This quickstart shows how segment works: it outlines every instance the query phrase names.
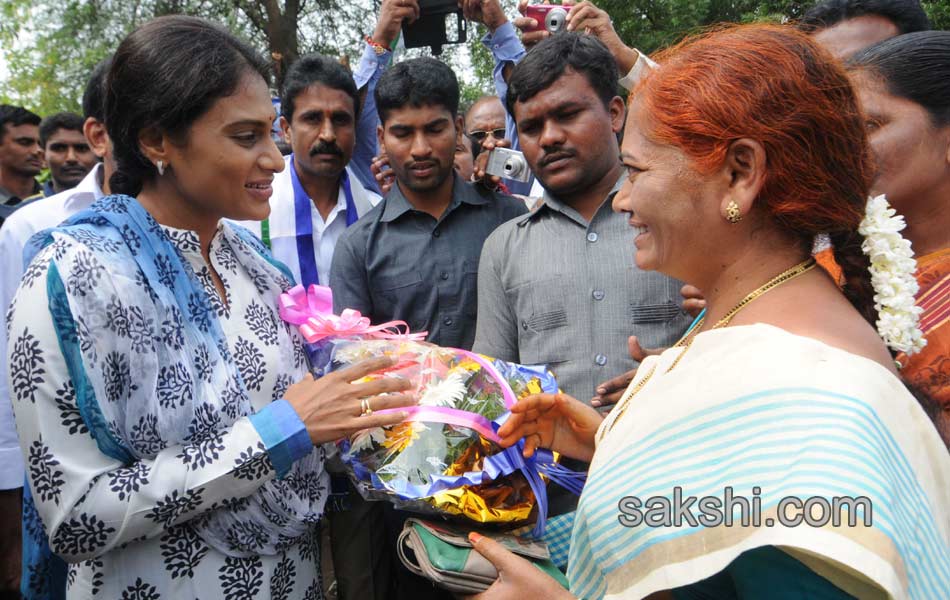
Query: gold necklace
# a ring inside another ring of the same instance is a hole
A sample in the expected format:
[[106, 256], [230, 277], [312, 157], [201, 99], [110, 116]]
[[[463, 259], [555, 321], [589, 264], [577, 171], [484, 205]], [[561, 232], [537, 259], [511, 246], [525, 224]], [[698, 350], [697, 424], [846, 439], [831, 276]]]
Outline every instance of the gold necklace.
[[[727, 326], [736, 315], [751, 302], [778, 286], [806, 273], [816, 266], [815, 258], [809, 258], [776, 276], [746, 296], [710, 329], [717, 329]], [[602, 431], [601, 440], [613, 428], [629, 407], [631, 400], [646, 384], [654, 374], [656, 370], [655, 363], [650, 371], [634, 385], [628, 388], [619, 401], [615, 410], [616, 414], [611, 421]], [[689, 349], [702, 326], [705, 320], [704, 316], [681, 338], [674, 344], [673, 348], [684, 347], [665, 373], [672, 371]]]

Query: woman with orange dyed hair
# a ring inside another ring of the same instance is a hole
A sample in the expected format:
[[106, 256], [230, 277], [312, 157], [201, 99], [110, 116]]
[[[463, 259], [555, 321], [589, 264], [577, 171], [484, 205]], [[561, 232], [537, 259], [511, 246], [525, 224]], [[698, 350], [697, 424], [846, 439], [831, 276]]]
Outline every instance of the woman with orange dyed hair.
[[[627, 392], [604, 420], [592, 409], [565, 395], [527, 397], [498, 432], [510, 444], [525, 435], [528, 455], [539, 445], [592, 463], [570, 538], [569, 592], [490, 540], [474, 535], [474, 547], [498, 567], [500, 579], [479, 598], [851, 598], [950, 598], [950, 458], [930, 420], [900, 380], [889, 349], [914, 352], [922, 346], [912, 299], [904, 290], [916, 266], [883, 197], [867, 201], [872, 177], [864, 122], [845, 72], [833, 58], [804, 35], [787, 27], [752, 25], [725, 28], [695, 37], [656, 57], [660, 67], [645, 77], [631, 96], [621, 156], [630, 178], [613, 203], [639, 232], [635, 242], [637, 264], [695, 284], [706, 293], [707, 311], [676, 346], [643, 361]], [[830, 269], [817, 267], [811, 251], [816, 240], [831, 249]]]

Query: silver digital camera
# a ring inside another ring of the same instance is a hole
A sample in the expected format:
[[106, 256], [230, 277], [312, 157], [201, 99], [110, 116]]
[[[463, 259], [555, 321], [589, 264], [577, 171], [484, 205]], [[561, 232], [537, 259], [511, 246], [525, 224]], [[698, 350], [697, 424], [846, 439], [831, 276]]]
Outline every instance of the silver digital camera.
[[517, 151], [506, 148], [497, 147], [493, 149], [489, 156], [486, 171], [488, 174], [512, 180], [523, 182], [527, 182], [531, 176], [531, 171], [522, 153]]

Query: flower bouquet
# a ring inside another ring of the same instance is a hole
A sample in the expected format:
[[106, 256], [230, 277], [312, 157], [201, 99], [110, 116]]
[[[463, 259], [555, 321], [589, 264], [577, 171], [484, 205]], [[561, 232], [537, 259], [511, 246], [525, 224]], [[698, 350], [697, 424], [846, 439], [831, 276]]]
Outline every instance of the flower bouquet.
[[523, 442], [503, 450], [496, 432], [517, 400], [533, 393], [557, 393], [555, 377], [543, 367], [522, 366], [457, 349], [441, 347], [421, 341], [419, 334], [407, 334], [405, 323], [390, 323], [374, 327], [356, 311], [345, 311], [339, 316], [333, 315], [328, 289], [312, 285], [308, 293], [300, 285], [282, 297], [281, 316], [299, 327], [308, 343], [306, 348], [314, 376], [321, 376], [368, 358], [388, 355], [397, 361], [390, 369], [366, 378], [401, 377], [410, 381], [419, 405], [403, 410], [409, 413], [408, 420], [395, 426], [368, 429], [338, 443], [343, 461], [361, 494], [370, 499], [387, 500], [404, 509], [420, 513], [459, 518], [487, 524], [522, 525], [536, 520], [535, 534], [542, 535], [546, 511], [545, 485], [541, 475], [564, 475], [549, 453], [539, 453], [526, 460], [522, 455]]

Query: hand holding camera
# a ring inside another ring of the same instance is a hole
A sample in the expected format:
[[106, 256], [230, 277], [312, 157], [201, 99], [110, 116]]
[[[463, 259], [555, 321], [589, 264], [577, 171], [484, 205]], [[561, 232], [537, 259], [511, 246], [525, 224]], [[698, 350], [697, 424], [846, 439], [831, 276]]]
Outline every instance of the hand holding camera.
[[505, 179], [525, 182], [529, 180], [532, 174], [526, 160], [521, 152], [510, 149], [510, 142], [506, 140], [495, 140], [493, 136], [488, 136], [481, 145], [481, 151], [476, 159], [473, 174], [473, 180], [480, 182], [487, 187], [494, 189]]
[[504, 12], [499, 0], [458, 0], [458, 5], [462, 10], [465, 19], [474, 22], [484, 24], [492, 33], [509, 20]]
[[551, 24], [559, 30], [563, 30], [565, 16], [573, 9], [570, 1], [560, 5], [542, 4], [529, 4], [527, 0], [520, 0], [518, 9], [522, 16], [517, 18], [513, 21], [514, 26], [521, 31], [522, 44], [528, 49], [554, 33], [547, 29], [545, 21], [552, 10], [557, 9], [551, 19]]
[[625, 45], [615, 30], [611, 19], [607, 12], [597, 7], [588, 0], [584, 0], [571, 8], [566, 17], [566, 30], [589, 34], [599, 39], [610, 51], [614, 58], [622, 75], [627, 73], [635, 64], [639, 55], [637, 51]]
[[382, 0], [378, 21], [372, 37], [373, 41], [385, 47], [390, 47], [398, 35], [403, 22], [411, 23], [418, 19], [420, 12], [418, 0]]

